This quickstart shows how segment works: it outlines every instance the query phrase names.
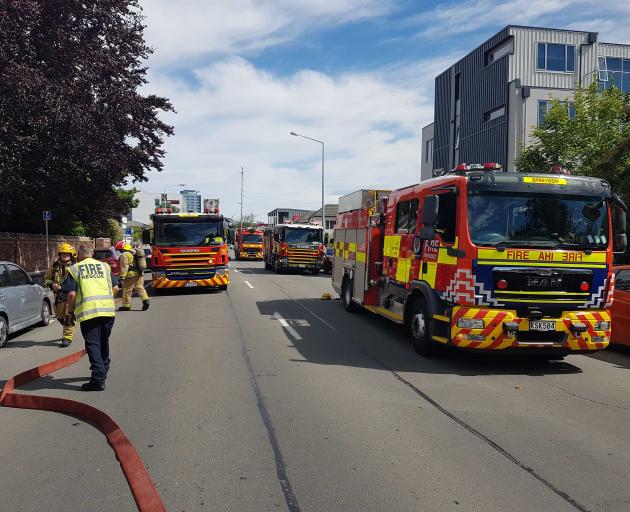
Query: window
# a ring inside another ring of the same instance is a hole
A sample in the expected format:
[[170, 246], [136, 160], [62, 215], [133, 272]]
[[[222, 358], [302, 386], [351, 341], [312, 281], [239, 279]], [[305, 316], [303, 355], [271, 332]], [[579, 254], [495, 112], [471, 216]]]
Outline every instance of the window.
[[453, 193], [447, 193], [439, 196], [440, 202], [439, 200], [438, 219], [436, 225], [436, 231], [444, 242], [451, 244], [455, 242], [456, 230], [457, 195]]
[[487, 66], [493, 63], [503, 57], [513, 52], [513, 39], [510, 39], [492, 48], [485, 53], [484, 58], [484, 65]]
[[154, 202], [155, 207], [159, 207], [161, 203], [160, 199], [155, 197]]
[[14, 265], [7, 265], [7, 268], [12, 279], [13, 283], [15, 286], [31, 284], [31, 281], [27, 274], [21, 269]]
[[630, 291], [630, 270], [622, 270], [617, 272], [615, 276], [615, 286], [617, 290], [626, 291]]
[[558, 44], [552, 43], [538, 43], [537, 48], [537, 69], [546, 71], [575, 72], [575, 47], [571, 45]]
[[611, 57], [598, 57], [598, 65], [599, 85], [600, 91], [614, 86], [622, 90], [623, 92], [630, 93], [630, 59], [626, 59]]
[[334, 229], [335, 225], [335, 220], [326, 220], [326, 229]]
[[6, 269], [3, 265], [0, 265], [0, 288], [4, 287], [9, 286], [9, 275]]
[[396, 232], [415, 233], [418, 219], [418, 199], [398, 203], [397, 207], [396, 224]]
[[484, 122], [488, 122], [498, 118], [504, 116], [505, 112], [505, 106], [501, 106], [501, 107], [496, 108], [485, 113], [484, 114]]
[[430, 139], [425, 142], [425, 162], [430, 162], [432, 161], [432, 157], [433, 149], [434, 139]]
[[[552, 105], [552, 100], [538, 100], [538, 126], [544, 126], [546, 116], [548, 112]], [[569, 118], [573, 119], [576, 116], [575, 105], [573, 102], [567, 102], [563, 101], [562, 104], [566, 105], [567, 110], [568, 112]]]

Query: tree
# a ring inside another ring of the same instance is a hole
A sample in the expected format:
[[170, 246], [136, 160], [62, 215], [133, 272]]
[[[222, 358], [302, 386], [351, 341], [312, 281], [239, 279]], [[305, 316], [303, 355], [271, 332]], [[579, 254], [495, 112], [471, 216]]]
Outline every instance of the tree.
[[613, 87], [600, 92], [595, 80], [589, 87], [577, 89], [574, 96], [575, 117], [570, 117], [566, 103], [555, 100], [546, 115], [544, 125], [534, 128], [532, 132], [533, 143], [522, 150], [516, 164], [517, 169], [522, 172], [546, 172], [554, 165], [561, 165], [571, 170], [572, 173], [599, 177], [608, 180], [616, 191], [630, 197], [630, 174], [627, 170], [630, 166], [630, 108], [628, 104], [629, 97], [617, 88]]
[[138, 0], [3, 0], [0, 4], [0, 184], [0, 230], [42, 232], [41, 210], [53, 210], [52, 233], [67, 233], [79, 223], [92, 235], [109, 230], [109, 219], [118, 219], [130, 209], [130, 199], [118, 189], [129, 182], [146, 181], [146, 172], [162, 169], [163, 137], [173, 134], [173, 128], [160, 120], [157, 114], [174, 109], [166, 98], [139, 92], [146, 81], [145, 60], [152, 51], [143, 40], [143, 17]]

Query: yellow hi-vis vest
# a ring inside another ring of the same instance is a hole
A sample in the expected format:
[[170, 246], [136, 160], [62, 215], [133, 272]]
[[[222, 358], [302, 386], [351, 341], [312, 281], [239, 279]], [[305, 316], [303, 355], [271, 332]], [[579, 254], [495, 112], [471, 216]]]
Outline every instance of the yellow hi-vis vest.
[[85, 321], [97, 317], [115, 317], [115, 306], [111, 281], [111, 270], [108, 265], [104, 263], [91, 258], [87, 258], [67, 269], [78, 284], [75, 305], [75, 315], [78, 322]]

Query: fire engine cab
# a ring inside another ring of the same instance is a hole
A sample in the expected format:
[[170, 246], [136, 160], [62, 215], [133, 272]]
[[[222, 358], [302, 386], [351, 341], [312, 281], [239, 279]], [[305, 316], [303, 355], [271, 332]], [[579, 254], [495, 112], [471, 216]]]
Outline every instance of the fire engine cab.
[[404, 326], [418, 354], [430, 356], [440, 344], [463, 349], [524, 351], [559, 358], [571, 352], [589, 353], [606, 347], [610, 342], [611, 322], [609, 307], [613, 299], [614, 279], [612, 272], [613, 251], [625, 251], [626, 206], [603, 179], [555, 174], [525, 174], [502, 172], [496, 164], [462, 165], [448, 173], [413, 186], [391, 191], [361, 190], [340, 198], [335, 237], [333, 285], [350, 313], [362, 307]]

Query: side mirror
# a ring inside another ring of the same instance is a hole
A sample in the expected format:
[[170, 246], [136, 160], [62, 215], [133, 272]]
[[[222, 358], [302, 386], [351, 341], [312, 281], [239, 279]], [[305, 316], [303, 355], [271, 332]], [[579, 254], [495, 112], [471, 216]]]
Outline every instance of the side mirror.
[[151, 244], [151, 233], [149, 229], [144, 229], [142, 232], [142, 240], [143, 244]]
[[613, 251], [616, 253], [622, 254], [626, 252], [628, 240], [627, 242], [627, 236], [624, 232], [623, 234], [615, 234], [613, 241]]
[[422, 215], [421, 221], [424, 226], [435, 226], [438, 218], [439, 204], [439, 195], [426, 196], [423, 204]]
[[435, 237], [435, 227], [433, 226], [422, 226], [418, 234], [418, 238], [421, 240], [433, 240]]

